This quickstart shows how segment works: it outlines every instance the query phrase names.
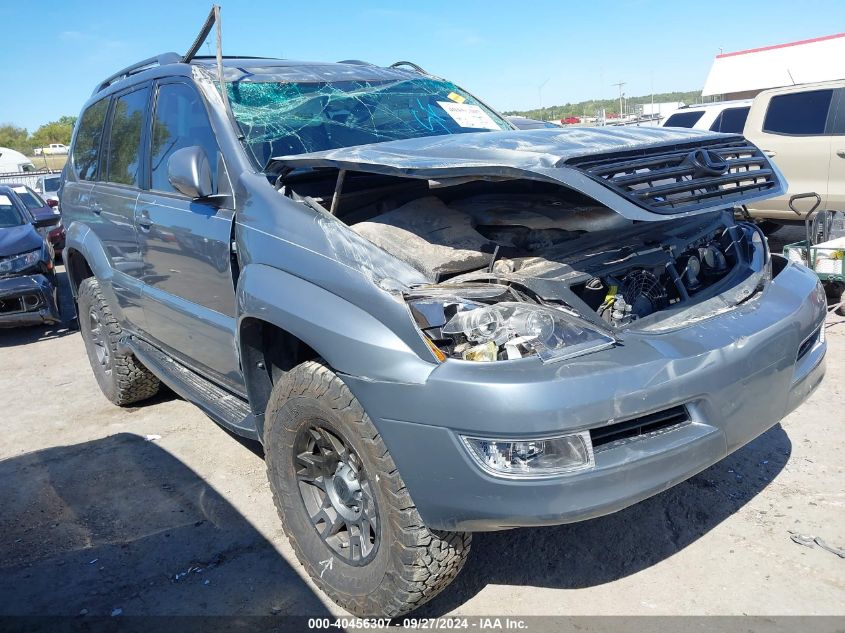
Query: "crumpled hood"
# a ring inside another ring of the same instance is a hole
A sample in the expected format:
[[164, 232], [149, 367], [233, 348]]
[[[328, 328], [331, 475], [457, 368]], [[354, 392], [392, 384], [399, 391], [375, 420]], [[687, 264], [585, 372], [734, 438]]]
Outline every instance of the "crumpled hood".
[[585, 127], [556, 130], [548, 129], [496, 132], [483, 132], [424, 137], [349, 147], [297, 155], [277, 157], [273, 159], [292, 166], [318, 165], [333, 166], [340, 162], [361, 165], [381, 165], [401, 169], [445, 169], [466, 166], [480, 166], [484, 165], [531, 169], [560, 167], [566, 160], [609, 152], [630, 150], [662, 144], [667, 144], [724, 137], [725, 135], [699, 130], [676, 128], [644, 127], [608, 127], [592, 128]]
[[[697, 142], [743, 140], [741, 136], [723, 134], [691, 129], [648, 127], [586, 127], [557, 130], [549, 129], [472, 133], [425, 137], [356, 146], [303, 154], [272, 158], [272, 164], [290, 167], [326, 167], [432, 180], [463, 177], [524, 178], [559, 183], [585, 193], [629, 219], [650, 221], [663, 220], [710, 211], [727, 206], [714, 201], [712, 208], [674, 213], [655, 213], [622, 198], [606, 187], [598, 186], [594, 178], [568, 164], [569, 161], [609, 154], [650, 150], [688, 145], [693, 150]], [[782, 187], [762, 195], [750, 195], [741, 202], [782, 194]]]
[[41, 247], [43, 239], [36, 231], [32, 225], [28, 223], [26, 224], [9, 228], [0, 228], [0, 257], [6, 257], [34, 250]]

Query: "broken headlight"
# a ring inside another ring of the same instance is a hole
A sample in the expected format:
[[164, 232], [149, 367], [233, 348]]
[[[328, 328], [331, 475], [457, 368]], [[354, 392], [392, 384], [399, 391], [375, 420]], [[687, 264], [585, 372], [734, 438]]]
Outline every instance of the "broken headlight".
[[514, 301], [506, 301], [490, 304], [480, 303], [477, 298], [452, 297], [429, 297], [408, 301], [419, 326], [432, 342], [447, 356], [475, 361], [513, 360], [536, 355], [545, 362], [554, 362], [606, 348], [616, 344], [614, 338], [564, 311], [540, 305]]
[[41, 248], [10, 257], [0, 262], [0, 273], [12, 273], [21, 272], [36, 266], [41, 260]]
[[515, 440], [510, 439], [490, 439], [462, 436], [463, 441], [473, 459], [484, 469], [498, 476], [517, 477], [547, 477], [590, 468], [594, 466], [594, 456], [588, 431], [580, 433], [547, 438]]

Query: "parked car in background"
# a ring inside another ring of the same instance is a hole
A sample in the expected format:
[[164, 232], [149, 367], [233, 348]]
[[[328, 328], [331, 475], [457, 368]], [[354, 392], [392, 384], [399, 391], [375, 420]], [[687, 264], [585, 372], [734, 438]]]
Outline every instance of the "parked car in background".
[[34, 155], [57, 155], [68, 154], [68, 148], [66, 145], [59, 143], [51, 143], [49, 146], [36, 148], [34, 150]]
[[35, 191], [51, 206], [56, 209], [60, 209], [58, 193], [61, 181], [61, 175], [57, 172], [56, 174], [40, 176], [37, 181], [35, 187]]
[[769, 156], [782, 172], [788, 184], [788, 191], [782, 195], [747, 206], [752, 216], [767, 221], [765, 226], [770, 232], [784, 223], [802, 222], [808, 207], [798, 204], [799, 216], [789, 208], [789, 197], [795, 194], [815, 192], [822, 198], [818, 209], [845, 210], [845, 80], [790, 86], [763, 91], [754, 98], [743, 133]]
[[560, 128], [553, 123], [519, 116], [507, 116], [504, 118], [518, 129], [523, 130], [553, 128]]
[[53, 323], [61, 321], [57, 300], [56, 276], [53, 262], [54, 250], [47, 240], [38, 231], [42, 224], [35, 219], [10, 187], [0, 185], [0, 327]]
[[28, 186], [17, 184], [7, 184], [11, 191], [22, 203], [38, 224], [38, 231], [51, 243], [56, 253], [59, 257], [65, 244], [65, 229], [61, 220], [61, 215], [57, 206], [46, 201]]
[[581, 118], [573, 116], [572, 116], [561, 119], [561, 123], [567, 125], [577, 124], [581, 123]]
[[10, 148], [0, 147], [0, 174], [13, 173], [17, 173], [35, 171], [35, 167], [31, 160], [21, 153]]
[[684, 106], [671, 114], [661, 123], [661, 127], [679, 127], [712, 131], [717, 132], [741, 134], [743, 130], [752, 100], [733, 100], [714, 103]]
[[[576, 522], [624, 509], [700, 472], [758, 436], [798, 406], [818, 386], [825, 372], [825, 294], [812, 271], [771, 253], [758, 227], [735, 219], [733, 208], [784, 192], [779, 172], [759, 150], [739, 135], [653, 127], [518, 130], [463, 88], [405, 62], [386, 68], [361, 62], [335, 64], [252, 58], [192, 59], [172, 53], [125, 68], [98, 84], [77, 121], [62, 189], [62, 212], [69, 224], [65, 260], [90, 366], [106, 398], [123, 407], [152, 397], [162, 381], [232, 432], [263, 442], [271, 493], [294, 552], [314, 582], [341, 606], [360, 616], [396, 616], [418, 608], [454, 581], [469, 551], [473, 532]], [[534, 555], [505, 560], [509, 567], [538, 564]], [[760, 173], [750, 184], [746, 169]]]

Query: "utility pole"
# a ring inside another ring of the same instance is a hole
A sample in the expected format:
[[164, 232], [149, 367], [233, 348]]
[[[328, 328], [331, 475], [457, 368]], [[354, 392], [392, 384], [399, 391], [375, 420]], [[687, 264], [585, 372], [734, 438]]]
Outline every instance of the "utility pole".
[[543, 116], [543, 108], [542, 91], [545, 85], [549, 82], [551, 78], [547, 78], [546, 80], [541, 83], [538, 87], [539, 103], [540, 115], [542, 119]]
[[620, 110], [619, 115], [621, 119], [623, 112], [623, 94], [622, 89], [626, 82], [621, 81], [610, 85], [618, 86], [619, 96], [619, 102]]

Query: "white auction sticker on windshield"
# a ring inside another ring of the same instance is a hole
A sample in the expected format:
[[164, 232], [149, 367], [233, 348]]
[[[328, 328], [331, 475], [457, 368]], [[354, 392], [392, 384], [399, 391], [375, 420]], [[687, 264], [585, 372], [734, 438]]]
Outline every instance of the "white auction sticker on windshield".
[[458, 125], [465, 128], [499, 130], [500, 128], [496, 123], [480, 106], [463, 103], [459, 103], [439, 101], [437, 102]]
[[12, 203], [8, 196], [1, 194], [0, 195], [0, 205], [5, 206], [12, 206]]

